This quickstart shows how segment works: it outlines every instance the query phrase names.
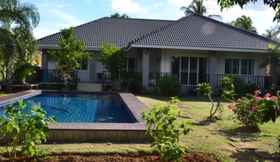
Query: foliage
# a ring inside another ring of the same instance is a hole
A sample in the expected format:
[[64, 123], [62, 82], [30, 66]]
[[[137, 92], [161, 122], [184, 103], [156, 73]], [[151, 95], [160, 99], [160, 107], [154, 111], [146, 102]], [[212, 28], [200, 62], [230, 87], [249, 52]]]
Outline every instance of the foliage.
[[47, 123], [53, 120], [46, 117], [46, 113], [44, 111], [40, 106], [36, 105], [33, 106], [32, 109], [28, 109], [26, 103], [22, 101], [15, 105], [6, 107], [5, 110], [4, 115], [0, 117], [0, 126], [1, 124], [0, 130], [2, 138], [10, 140], [9, 144], [12, 148], [11, 153], [14, 153], [14, 156], [19, 151], [24, 155], [32, 157], [41, 156], [41, 151], [35, 146], [47, 140], [47, 132], [48, 130]]
[[104, 44], [101, 49], [101, 54], [99, 60], [105, 67], [110, 73], [111, 77], [112, 80], [115, 81], [119, 79], [122, 72], [124, 72], [126, 67], [126, 57], [125, 52], [121, 49], [118, 48], [114, 45], [108, 44]]
[[252, 32], [257, 33], [257, 31], [255, 27], [253, 26], [253, 22], [251, 18], [248, 16], [242, 15], [242, 16], [237, 18], [236, 20], [231, 22], [232, 25], [238, 28]]
[[147, 127], [147, 132], [153, 139], [152, 147], [159, 152], [162, 160], [165, 161], [180, 161], [184, 153], [185, 149], [179, 145], [180, 135], [186, 135], [190, 130], [186, 127], [186, 123], [178, 120], [179, 115], [180, 113], [176, 105], [178, 101], [174, 99], [170, 101], [165, 105], [157, 105], [153, 106], [152, 110], [143, 114], [144, 119]]
[[122, 14], [122, 15], [118, 13], [115, 13], [113, 14], [109, 17], [114, 18], [125, 18], [125, 19], [129, 18], [129, 16], [125, 14]]
[[[239, 5], [242, 8], [247, 4], [251, 2], [254, 2], [259, 1], [257, 0], [218, 0], [218, 3], [223, 11], [224, 8], [229, 8], [235, 5]], [[279, 21], [280, 19], [280, 2], [277, 0], [263, 0], [263, 3], [268, 6], [274, 9], [276, 13], [275, 12], [274, 22], [275, 20]], [[262, 0], [259, 0], [260, 1]]]
[[0, 37], [5, 39], [0, 39], [0, 61], [1, 67], [0, 65], [1, 78], [7, 81], [12, 78], [12, 75], [14, 75], [14, 70], [21, 66], [25, 64], [31, 63], [32, 56], [37, 48], [36, 40], [33, 36], [32, 32], [32, 28], [37, 26], [39, 22], [40, 18], [37, 8], [34, 5], [26, 3], [22, 3], [18, 0], [2, 0], [0, 3], [0, 25], [1, 23], [0, 32]]
[[163, 75], [165, 76], [160, 76], [158, 80], [157, 78], [156, 85], [157, 89], [160, 95], [165, 96], [172, 97], [170, 96], [175, 96], [179, 95], [180, 91], [180, 85], [178, 80], [177, 77], [169, 75]]
[[228, 76], [226, 76], [222, 79], [221, 84], [222, 88], [222, 92], [221, 97], [226, 100], [229, 101], [234, 100], [235, 94], [235, 90], [238, 85], [235, 85], [234, 83], [234, 79]]
[[[205, 5], [204, 4], [205, 0], [193, 0], [188, 7], [181, 7], [181, 10], [183, 10], [185, 14], [185, 15], [189, 15], [190, 13], [194, 13], [198, 15], [204, 16], [207, 12], [207, 9]], [[208, 17], [214, 17], [221, 18], [221, 16], [219, 15], [208, 15]]]
[[256, 127], [260, 124], [266, 123], [270, 121], [275, 122], [278, 117], [279, 117], [280, 113], [279, 101], [280, 101], [279, 95], [277, 96], [272, 96], [272, 95], [268, 93], [263, 96], [264, 97], [260, 96], [261, 92], [256, 90], [255, 95], [249, 95], [241, 98], [229, 105], [229, 107], [235, 114], [237, 119], [247, 126]]
[[254, 92], [258, 89], [259, 89], [256, 84], [249, 84], [247, 83], [243, 80], [239, 78], [235, 77], [231, 78], [233, 79], [233, 83], [235, 87], [235, 94], [236, 92], [235, 98], [239, 98], [243, 96], [246, 96], [248, 94], [254, 94]]
[[223, 107], [221, 103], [221, 99], [227, 100], [230, 101], [234, 98], [234, 89], [233, 80], [229, 77], [224, 77], [222, 81], [222, 92], [216, 103], [215, 102], [213, 98], [213, 91], [211, 85], [208, 83], [204, 83], [198, 84], [198, 86], [197, 90], [199, 94], [207, 96], [211, 104], [209, 119], [211, 120], [215, 118], [213, 117], [216, 117], [217, 112], [221, 112], [223, 111]]
[[27, 63], [28, 64], [23, 64], [19, 66], [15, 69], [15, 73], [14, 78], [16, 82], [23, 82], [23, 83], [25, 82], [27, 78], [31, 78], [31, 76], [35, 74], [38, 71], [35, 71], [39, 68], [37, 66]]
[[122, 89], [127, 90], [133, 93], [139, 93], [141, 92], [143, 87], [142, 86], [142, 77], [141, 73], [127, 72], [125, 72], [121, 74], [122, 88]]
[[62, 77], [66, 84], [68, 84], [75, 79], [73, 74], [75, 73], [75, 70], [79, 69], [81, 65], [81, 61], [84, 59], [88, 59], [89, 55], [86, 51], [84, 42], [76, 38], [73, 27], [68, 29], [65, 29], [61, 31], [61, 37], [58, 44], [59, 46], [59, 50], [53, 50], [49, 51], [49, 53], [57, 62], [57, 68]]

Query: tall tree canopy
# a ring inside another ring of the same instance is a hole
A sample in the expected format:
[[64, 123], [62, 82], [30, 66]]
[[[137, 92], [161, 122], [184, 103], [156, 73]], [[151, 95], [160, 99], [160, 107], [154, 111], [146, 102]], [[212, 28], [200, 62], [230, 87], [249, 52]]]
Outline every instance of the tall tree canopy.
[[280, 1], [278, 0], [218, 0], [218, 3], [221, 7], [221, 9], [227, 8], [231, 7], [235, 5], [239, 5], [242, 8], [247, 4], [251, 2], [255, 3], [255, 2], [259, 1], [263, 1], [264, 4], [267, 5], [272, 8], [276, 11], [274, 19], [274, 22], [276, 19], [279, 23], [280, 19]]
[[207, 13], [207, 9], [205, 5], [204, 4], [205, 0], [193, 0], [190, 4], [189, 6], [185, 7], [186, 6], [181, 7], [181, 10], [183, 10], [186, 16], [187, 15], [190, 13], [194, 13], [198, 15], [211, 17], [212, 18], [220, 18], [221, 20], [221, 16], [219, 15], [213, 14], [215, 15], [206, 15]]
[[0, 78], [6, 80], [11, 79], [16, 70], [26, 66], [26, 64], [30, 64], [32, 60], [32, 56], [37, 48], [36, 41], [32, 33], [32, 29], [36, 27], [39, 23], [40, 18], [39, 13], [37, 9], [33, 4], [23, 3], [19, 0], [0, 0], [0, 37], [5, 39], [1, 39], [0, 44], [0, 71], [2, 75]]
[[275, 25], [277, 26], [272, 27], [269, 29], [267, 29], [263, 35], [264, 36], [273, 40], [278, 41], [280, 40], [279, 36], [280, 32], [280, 28], [279, 25]]
[[185, 14], [186, 15], [190, 13], [191, 12], [195, 13], [202, 16], [206, 14], [207, 10], [205, 6], [204, 5], [204, 0], [193, 0], [189, 6], [187, 7], [184, 6], [180, 8], [183, 10], [184, 10]]
[[61, 37], [58, 43], [59, 47], [59, 50], [53, 50], [49, 51], [51, 56], [57, 61], [58, 70], [61, 75], [62, 78], [65, 82], [67, 85], [70, 81], [74, 81], [73, 75], [75, 71], [75, 70], [79, 69], [81, 65], [81, 61], [83, 61], [83, 59], [88, 59], [89, 55], [86, 51], [85, 45], [83, 41], [77, 39], [75, 35], [73, 27], [68, 29], [65, 29], [61, 31]]
[[113, 14], [109, 17], [114, 18], [129, 18], [129, 16], [125, 14], [122, 14], [122, 15], [118, 13], [115, 13]]
[[235, 20], [236, 21], [231, 22], [232, 25], [238, 28], [252, 32], [257, 33], [257, 31], [255, 27], [253, 26], [253, 22], [251, 18], [247, 16], [244, 15], [240, 17]]

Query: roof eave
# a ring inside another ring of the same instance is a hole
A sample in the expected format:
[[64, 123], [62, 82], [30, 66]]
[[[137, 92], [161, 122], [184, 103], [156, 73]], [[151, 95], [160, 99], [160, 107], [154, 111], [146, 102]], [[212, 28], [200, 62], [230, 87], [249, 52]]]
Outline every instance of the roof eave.
[[[59, 49], [59, 46], [58, 45], [50, 44], [39, 44], [39, 48], [40, 50], [51, 49]], [[86, 46], [86, 50], [92, 51], [91, 50], [93, 51], [97, 51], [101, 49], [95, 46]]]
[[213, 51], [230, 52], [242, 52], [259, 53], [268, 53], [272, 52], [270, 50], [260, 49], [246, 49], [230, 48], [213, 48], [197, 47], [191, 47], [175, 46], [165, 46], [149, 45], [138, 45], [132, 44], [131, 47], [138, 48], [149, 48], [166, 49], [176, 49], [187, 50], [191, 50], [208, 51]]

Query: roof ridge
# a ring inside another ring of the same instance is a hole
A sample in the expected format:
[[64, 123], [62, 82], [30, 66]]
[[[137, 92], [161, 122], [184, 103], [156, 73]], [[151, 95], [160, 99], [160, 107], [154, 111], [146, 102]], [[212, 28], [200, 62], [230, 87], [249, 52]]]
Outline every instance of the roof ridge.
[[175, 21], [172, 21], [174, 22], [166, 25], [164, 25], [157, 29], [153, 30], [152, 31], [142, 35], [142, 36], [139, 37], [129, 42], [127, 46], [128, 47], [132, 44], [143, 39], [152, 35], [160, 32], [172, 26], [177, 24], [183, 20], [189, 17], [191, 15], [185, 16]]
[[115, 19], [130, 20], [137, 20], [152, 21], [164, 21], [175, 22], [178, 20], [171, 20], [157, 19], [152, 19], [138, 18], [121, 18], [109, 17], [105, 17], [103, 18]]
[[239, 28], [233, 26], [224, 22], [213, 19], [209, 17], [204, 16], [196, 14], [197, 13], [193, 13], [194, 16], [197, 16], [204, 19], [211, 21], [215, 23], [218, 23], [222, 25], [238, 31], [243, 33], [249, 35], [260, 38], [260, 39], [264, 39], [266, 41], [270, 41], [276, 43], [280, 43], [276, 41], [261, 35]]
[[[76, 29], [88, 24], [93, 23], [100, 20], [107, 18], [108, 17], [101, 17], [101, 18], [94, 20], [89, 21], [85, 23], [75, 26], [72, 28]], [[37, 39], [37, 41], [41, 41], [43, 39], [47, 39], [45, 38], [51, 37], [60, 33], [61, 33], [61, 29], [60, 31], [46, 36], [41, 38]]]

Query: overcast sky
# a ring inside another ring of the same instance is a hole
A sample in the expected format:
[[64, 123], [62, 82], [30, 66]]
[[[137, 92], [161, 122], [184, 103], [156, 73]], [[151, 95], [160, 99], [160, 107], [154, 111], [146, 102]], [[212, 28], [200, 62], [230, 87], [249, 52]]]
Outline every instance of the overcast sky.
[[[60, 31], [61, 29], [79, 25], [102, 17], [109, 16], [114, 12], [124, 13], [131, 17], [136, 18], [161, 19], [168, 19], [175, 20], [184, 16], [184, 12], [180, 10], [181, 6], [188, 6], [192, 0], [24, 0], [22, 1], [34, 4], [38, 7], [41, 17], [40, 25], [34, 30], [35, 37], [40, 38]], [[233, 8], [224, 10], [221, 12], [216, 0], [206, 0], [205, 5], [207, 8], [208, 14], [218, 14], [222, 16], [222, 22], [230, 22], [243, 15], [250, 16], [253, 20], [254, 25], [259, 33], [261, 34], [274, 25], [273, 21], [274, 11], [270, 8], [264, 5], [261, 0], [254, 4], [249, 4], [242, 9], [238, 6], [234, 6]]]

